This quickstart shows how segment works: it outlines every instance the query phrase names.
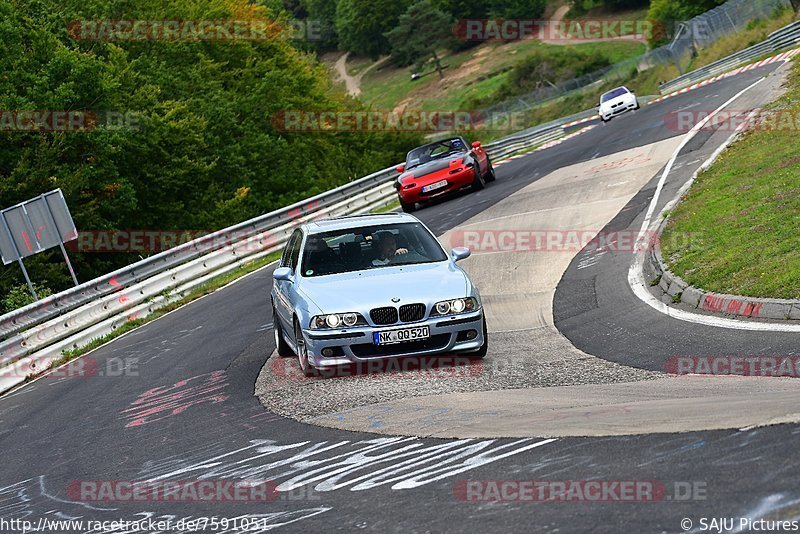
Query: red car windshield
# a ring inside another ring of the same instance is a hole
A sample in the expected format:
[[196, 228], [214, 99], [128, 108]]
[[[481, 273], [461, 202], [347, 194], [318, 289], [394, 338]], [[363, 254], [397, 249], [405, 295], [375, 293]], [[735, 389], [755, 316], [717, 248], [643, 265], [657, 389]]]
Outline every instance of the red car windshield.
[[439, 159], [466, 152], [467, 150], [466, 144], [462, 138], [454, 138], [437, 142], [426, 145], [413, 150], [408, 154], [406, 164], [406, 169], [408, 169], [425, 164], [433, 160]]

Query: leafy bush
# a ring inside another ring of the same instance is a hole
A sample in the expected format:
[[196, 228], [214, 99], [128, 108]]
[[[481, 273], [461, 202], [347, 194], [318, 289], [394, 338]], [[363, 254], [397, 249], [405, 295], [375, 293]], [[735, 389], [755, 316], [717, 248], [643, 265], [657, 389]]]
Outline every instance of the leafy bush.
[[[11, 287], [3, 298], [2, 303], [1, 313], [8, 313], [17, 309], [25, 306], [35, 301], [34, 297], [30, 292], [27, 284], [20, 284]], [[48, 288], [34, 283], [33, 286], [40, 300], [52, 295], [52, 291]]]
[[489, 105], [548, 86], [588, 74], [611, 65], [609, 58], [597, 51], [585, 52], [573, 47], [550, 47], [536, 49], [512, 68], [506, 81], [492, 94], [487, 97], [473, 99], [467, 106], [477, 108]]

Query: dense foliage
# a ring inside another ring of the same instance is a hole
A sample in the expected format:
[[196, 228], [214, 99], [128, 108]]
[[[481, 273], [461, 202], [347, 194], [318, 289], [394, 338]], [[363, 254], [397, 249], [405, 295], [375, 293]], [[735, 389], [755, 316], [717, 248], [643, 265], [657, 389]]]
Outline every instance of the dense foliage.
[[[393, 134], [280, 132], [272, 120], [282, 110], [346, 110], [360, 105], [332, 89], [326, 70], [284, 38], [243, 41], [142, 40], [138, 41], [79, 40], [68, 34], [68, 22], [81, 19], [212, 20], [242, 20], [263, 18], [268, 8], [251, 6], [246, 0], [195, 0], [191, 2], [166, 2], [156, 0], [8, 0], [0, 3], [0, 110], [74, 110], [127, 113], [135, 119], [134, 128], [97, 128], [90, 131], [45, 133], [0, 131], [0, 205], [7, 206], [59, 187], [63, 190], [79, 230], [140, 229], [216, 229], [259, 215], [397, 162], [416, 138]], [[57, 248], [26, 260], [34, 280], [59, 291], [72, 284]], [[72, 254], [79, 278], [84, 281], [136, 260], [135, 254]], [[0, 298], [23, 279], [16, 264], [0, 268]]]
[[452, 31], [453, 23], [450, 17], [432, 4], [430, 0], [420, 0], [410, 6], [400, 18], [396, 26], [385, 35], [391, 44], [391, 52], [394, 63], [399, 66], [405, 66], [413, 63], [420, 67], [428, 58], [433, 58], [436, 67], [441, 77], [442, 73], [441, 63], [436, 51], [449, 44], [454, 38]]
[[573, 0], [571, 5], [570, 16], [581, 16], [592, 10], [599, 10], [611, 12], [630, 9], [645, 8], [650, 4], [650, 0]]
[[[385, 34], [398, 25], [401, 15], [407, 12], [414, 0], [284, 0], [285, 10], [301, 17], [306, 16], [320, 26], [335, 30], [326, 34], [324, 39], [318, 40], [316, 50], [329, 51], [337, 48], [360, 55], [374, 57], [391, 53], [394, 42]], [[518, 18], [536, 19], [543, 15], [548, 0], [429, 0], [432, 7], [443, 13], [452, 21], [467, 19]], [[475, 42], [459, 42], [454, 39], [447, 43], [451, 46], [475, 45]], [[293, 8], [298, 1], [302, 4], [305, 14]], [[453, 26], [447, 25], [440, 28], [453, 35]], [[262, 0], [262, 2], [272, 4], [281, 0]]]
[[380, 55], [388, 52], [391, 47], [389, 40], [384, 34], [395, 27], [401, 14], [405, 11], [408, 5], [408, 1], [398, 0], [337, 0], [335, 25], [338, 36], [340, 49], [360, 55], [371, 56], [374, 60]]

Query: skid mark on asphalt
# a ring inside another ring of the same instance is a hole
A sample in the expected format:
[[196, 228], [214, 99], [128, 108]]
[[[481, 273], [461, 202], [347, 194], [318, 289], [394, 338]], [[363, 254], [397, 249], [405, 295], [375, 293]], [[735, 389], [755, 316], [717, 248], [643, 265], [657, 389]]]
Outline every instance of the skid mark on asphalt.
[[125, 428], [135, 427], [162, 420], [181, 413], [195, 405], [208, 403], [215, 404], [222, 403], [229, 397], [224, 391], [229, 385], [225, 371], [217, 371], [182, 380], [170, 386], [161, 386], [145, 391], [126, 409], [121, 412], [129, 421]]

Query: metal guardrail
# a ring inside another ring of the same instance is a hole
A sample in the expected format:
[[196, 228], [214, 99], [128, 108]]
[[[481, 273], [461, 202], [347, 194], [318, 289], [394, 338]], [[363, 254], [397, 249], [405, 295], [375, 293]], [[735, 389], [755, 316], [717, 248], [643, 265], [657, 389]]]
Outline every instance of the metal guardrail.
[[[212, 278], [230, 271], [245, 263], [280, 250], [295, 227], [300, 223], [317, 218], [367, 212], [387, 204], [397, 196], [394, 184], [398, 173], [391, 167], [275, 211], [191, 241], [27, 306], [0, 317], [0, 392], [23, 381], [25, 377], [40, 372], [61, 356], [62, 351], [77, 348], [116, 329], [130, 319], [143, 317], [172, 301], [180, 299], [192, 289]], [[564, 125], [575, 117], [569, 117], [518, 133], [485, 146], [491, 158], [497, 160], [524, 149], [540, 145], [564, 135]]]
[[[393, 168], [382, 170], [365, 177], [267, 214], [205, 236], [160, 253], [113, 272], [14, 311], [0, 317], [0, 339], [67, 312], [95, 299], [112, 293], [144, 279], [191, 260], [211, 250], [221, 248], [235, 238], [242, 239], [259, 232], [278, 227], [282, 223], [324, 208], [340, 200], [356, 194], [392, 179], [398, 174]], [[0, 342], [0, 354], [2, 354], [2, 342]]]
[[757, 44], [698, 69], [676, 78], [660, 86], [660, 93], [665, 94], [682, 89], [708, 78], [716, 76], [750, 62], [760, 57], [800, 45], [800, 22], [794, 22], [770, 34], [767, 39]]

